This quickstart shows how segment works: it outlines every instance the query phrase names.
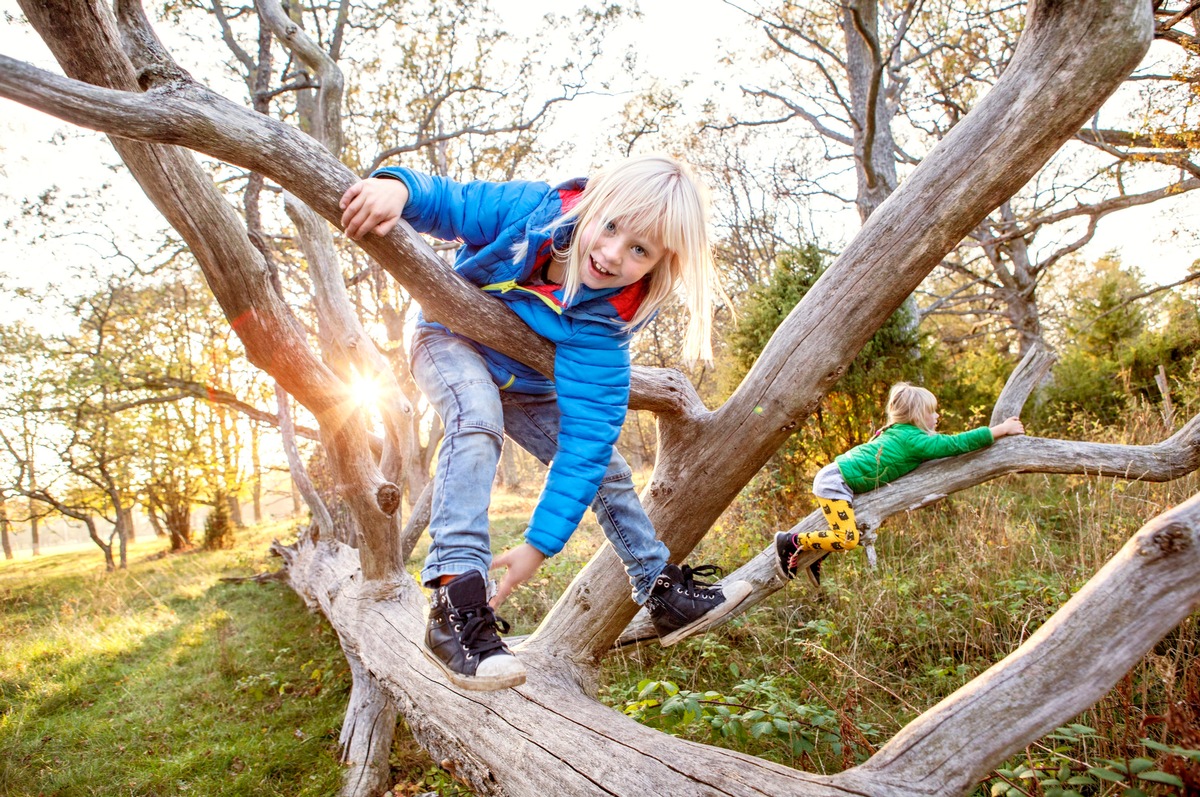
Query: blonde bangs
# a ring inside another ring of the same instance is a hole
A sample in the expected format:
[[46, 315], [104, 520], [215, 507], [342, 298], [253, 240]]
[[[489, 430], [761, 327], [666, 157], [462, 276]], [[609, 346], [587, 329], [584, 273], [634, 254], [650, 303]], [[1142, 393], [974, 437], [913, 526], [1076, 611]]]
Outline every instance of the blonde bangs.
[[644, 323], [677, 291], [690, 311], [683, 349], [684, 359], [690, 364], [698, 360], [711, 361], [711, 320], [713, 297], [717, 289], [707, 231], [707, 203], [703, 190], [685, 165], [666, 156], [648, 155], [631, 158], [596, 174], [590, 180], [578, 204], [560, 219], [559, 225], [575, 222], [575, 234], [565, 251], [555, 251], [555, 256], [566, 262], [564, 291], [568, 299], [577, 293], [581, 283], [585, 255], [596, 241], [583, 239], [589, 229], [599, 230], [606, 221], [615, 220], [641, 234], [652, 235], [667, 251], [662, 262], [651, 271], [647, 296], [625, 329], [632, 329]]

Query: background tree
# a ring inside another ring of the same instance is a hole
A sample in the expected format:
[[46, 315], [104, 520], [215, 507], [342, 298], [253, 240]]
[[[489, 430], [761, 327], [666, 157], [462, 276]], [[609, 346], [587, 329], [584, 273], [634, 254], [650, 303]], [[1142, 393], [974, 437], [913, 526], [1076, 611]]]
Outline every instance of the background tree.
[[[720, 124], [794, 131], [794, 140], [822, 151], [829, 169], [813, 171], [799, 164], [813, 165], [802, 149], [780, 165], [777, 181], [796, 197], [824, 195], [852, 204], [865, 221], [908, 173], [989, 91], [1012, 58], [1022, 26], [1025, 4], [999, 6], [954, 2], [908, 2], [889, 4], [860, 0], [848, 3], [790, 3], [747, 9], [767, 36], [766, 57], [783, 65], [777, 84], [744, 88], [764, 113], [757, 120]], [[996, 336], [1001, 346], [1014, 341], [1021, 356], [1045, 340], [1037, 289], [1053, 274], [1055, 265], [1093, 239], [1101, 219], [1120, 210], [1164, 201], [1200, 187], [1191, 159], [1196, 67], [1195, 38], [1180, 27], [1194, 24], [1194, 9], [1156, 2], [1158, 45], [1145, 65], [1101, 113], [1114, 121], [1102, 129], [1099, 115], [1076, 135], [1079, 145], [1063, 148], [1027, 187], [987, 216], [922, 289], [920, 315], [937, 319], [967, 316], [973, 320], [972, 337]], [[839, 169], [853, 163], [854, 190], [838, 193]]]
[[[39, 490], [38, 476], [48, 442], [49, 426], [45, 413], [47, 381], [45, 377], [52, 368], [39, 335], [26, 325], [19, 322], [0, 328], [0, 360], [2, 364], [4, 402], [0, 406], [3, 417], [3, 433], [9, 457], [8, 468], [12, 494], [26, 496]], [[13, 504], [12, 522], [27, 522], [30, 528], [32, 556], [40, 555], [39, 523], [45, 510], [28, 498], [27, 503], [19, 509]]]

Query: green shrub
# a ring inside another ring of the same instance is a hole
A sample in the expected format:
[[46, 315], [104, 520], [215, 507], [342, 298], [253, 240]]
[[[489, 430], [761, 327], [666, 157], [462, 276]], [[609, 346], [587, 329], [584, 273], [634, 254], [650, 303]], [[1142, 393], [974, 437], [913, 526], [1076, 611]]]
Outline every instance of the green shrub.
[[235, 527], [230, 513], [226, 495], [219, 491], [214, 498], [214, 504], [213, 509], [205, 519], [204, 528], [205, 533], [203, 547], [208, 550], [218, 550], [232, 547], [235, 535]]

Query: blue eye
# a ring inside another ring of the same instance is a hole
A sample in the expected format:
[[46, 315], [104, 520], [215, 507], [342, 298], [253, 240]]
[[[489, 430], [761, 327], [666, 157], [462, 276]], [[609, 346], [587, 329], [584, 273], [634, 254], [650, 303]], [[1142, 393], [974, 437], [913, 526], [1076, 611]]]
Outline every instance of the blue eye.
[[633, 248], [634, 253], [640, 256], [646, 256], [647, 252], [643, 247], [636, 245]]
[[610, 220], [605, 222], [604, 227], [604, 231], [611, 233], [616, 231], [616, 226], [615, 222]]

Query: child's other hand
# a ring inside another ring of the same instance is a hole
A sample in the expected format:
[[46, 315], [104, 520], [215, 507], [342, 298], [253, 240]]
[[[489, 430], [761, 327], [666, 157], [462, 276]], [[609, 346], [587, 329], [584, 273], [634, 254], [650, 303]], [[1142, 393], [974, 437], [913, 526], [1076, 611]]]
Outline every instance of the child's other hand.
[[994, 440], [1005, 436], [1016, 435], [1023, 435], [1025, 430], [1023, 425], [1019, 418], [1014, 416], [1007, 419], [1001, 423], [991, 428]]
[[507, 568], [506, 572], [499, 584], [496, 593], [490, 602], [491, 608], [498, 608], [515, 588], [529, 579], [538, 569], [547, 556], [526, 542], [494, 558], [490, 569]]
[[381, 236], [388, 234], [396, 224], [409, 198], [409, 194], [406, 184], [401, 180], [386, 178], [368, 178], [352, 185], [341, 198], [339, 205], [344, 211], [341, 220], [344, 231], [351, 239], [360, 240], [367, 234], [372, 232]]

